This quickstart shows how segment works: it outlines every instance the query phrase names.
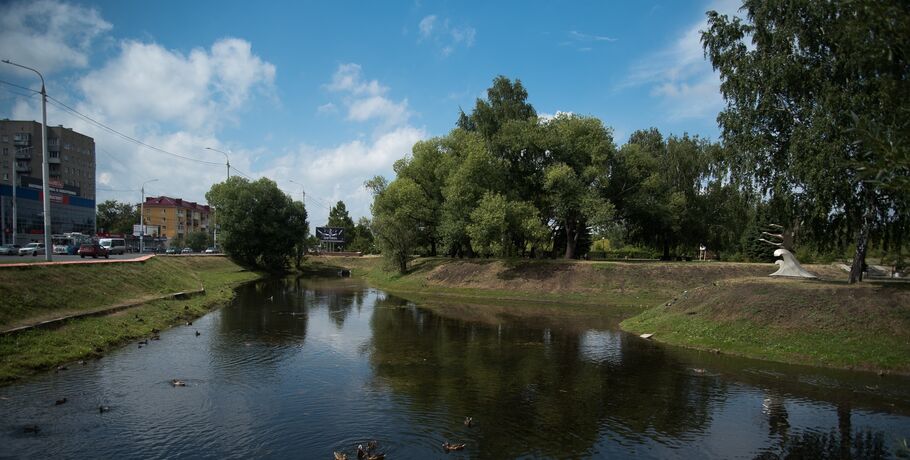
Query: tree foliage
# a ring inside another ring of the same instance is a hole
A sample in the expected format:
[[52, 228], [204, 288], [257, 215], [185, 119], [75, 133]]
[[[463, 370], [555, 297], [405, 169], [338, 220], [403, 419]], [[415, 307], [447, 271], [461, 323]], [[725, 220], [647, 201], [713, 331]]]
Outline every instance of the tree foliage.
[[343, 246], [347, 249], [354, 237], [354, 223], [347, 210], [343, 201], [338, 201], [330, 210], [328, 218], [328, 226], [345, 229], [344, 230], [343, 234], [344, 242]]
[[295, 202], [286, 194], [281, 191], [273, 181], [263, 178], [252, 182], [241, 177], [235, 176], [224, 182], [213, 185], [206, 197], [209, 203], [217, 208], [219, 215], [219, 241], [227, 255], [242, 265], [259, 267], [269, 270], [280, 270], [286, 267], [289, 259], [305, 245], [308, 230], [307, 215], [303, 203]]
[[116, 234], [132, 234], [133, 225], [139, 224], [139, 210], [134, 205], [113, 200], [107, 200], [97, 205], [97, 218], [96, 223], [99, 231]]
[[792, 2], [784, 0], [745, 0], [742, 9], [746, 20], [708, 12], [708, 28], [702, 35], [705, 51], [721, 78], [721, 90], [727, 104], [718, 117], [726, 144], [735, 154], [732, 171], [745, 188], [784, 203], [778, 218], [787, 226], [800, 228], [815, 244], [845, 246], [852, 240], [857, 242], [850, 281], [860, 278], [869, 239], [890, 232], [903, 239], [906, 225], [892, 218], [905, 209], [908, 177], [906, 116], [910, 102], [908, 51], [910, 47], [910, 6], [905, 2], [883, 2], [865, 1]]

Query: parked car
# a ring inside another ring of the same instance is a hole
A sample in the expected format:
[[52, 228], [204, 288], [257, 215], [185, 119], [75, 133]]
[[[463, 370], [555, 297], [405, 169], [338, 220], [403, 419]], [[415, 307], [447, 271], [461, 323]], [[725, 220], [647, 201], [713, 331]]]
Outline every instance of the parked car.
[[170, 247], [172, 248], [168, 248], [165, 253], [168, 254], [178, 254], [178, 249], [176, 248]]
[[194, 252], [192, 248], [186, 247], [182, 249], [181, 253], [184, 254], [191, 254]]
[[98, 244], [84, 244], [79, 247], [78, 254], [81, 258], [89, 257], [96, 258], [100, 257], [109, 258], [110, 252], [107, 248]]
[[210, 247], [206, 249], [205, 249], [204, 253], [207, 254], [214, 254], [217, 252], [215, 248], [214, 247]]
[[45, 247], [44, 243], [30, 243], [25, 246], [19, 249], [19, 256], [29, 255], [36, 256], [40, 254], [43, 255], [45, 254]]
[[5, 244], [0, 247], [0, 255], [17, 255], [21, 246], [13, 244]]

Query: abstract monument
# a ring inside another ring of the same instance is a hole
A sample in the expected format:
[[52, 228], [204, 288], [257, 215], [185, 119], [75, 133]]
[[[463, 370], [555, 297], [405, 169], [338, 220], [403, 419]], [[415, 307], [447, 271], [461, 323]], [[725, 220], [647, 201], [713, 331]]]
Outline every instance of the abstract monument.
[[814, 279], [818, 277], [804, 269], [792, 253], [794, 240], [792, 231], [785, 230], [783, 226], [776, 224], [767, 224], [773, 229], [781, 233], [771, 233], [763, 230], [762, 235], [774, 239], [770, 240], [762, 238], [758, 240], [777, 247], [773, 254], [780, 259], [774, 262], [779, 266], [779, 270], [769, 275], [776, 277], [784, 277], [807, 278]]

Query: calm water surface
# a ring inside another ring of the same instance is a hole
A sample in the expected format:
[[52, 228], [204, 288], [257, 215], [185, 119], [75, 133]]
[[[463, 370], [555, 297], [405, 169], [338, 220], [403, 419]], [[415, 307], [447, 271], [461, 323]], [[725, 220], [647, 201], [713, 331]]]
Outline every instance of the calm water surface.
[[[233, 304], [199, 319], [191, 326], [173, 328], [145, 347], [127, 346], [99, 360], [0, 389], [0, 457], [65, 458], [332, 458], [332, 451], [344, 451], [354, 460], [356, 445], [375, 438], [388, 458], [779, 458], [889, 458], [910, 454], [904, 447], [910, 437], [910, 379], [771, 364], [664, 347], [617, 331], [614, 321], [581, 310], [558, 320], [539, 307], [515, 306], [515, 310], [442, 304], [430, 311], [349, 279], [308, 280], [291, 278], [243, 286]], [[466, 443], [465, 451], [445, 454], [440, 445], [445, 441]], [[24, 426], [38, 424], [39, 434], [24, 433]], [[187, 387], [171, 387], [173, 378], [186, 380]], [[464, 417], [473, 416], [474, 426], [465, 427]], [[99, 405], [110, 406], [110, 412], [98, 413]]]

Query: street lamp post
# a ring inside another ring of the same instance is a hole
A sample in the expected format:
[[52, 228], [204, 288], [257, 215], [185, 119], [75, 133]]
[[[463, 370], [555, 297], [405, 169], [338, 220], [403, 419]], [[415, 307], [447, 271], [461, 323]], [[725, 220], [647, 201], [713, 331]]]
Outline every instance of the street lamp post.
[[[43, 75], [36, 69], [12, 62], [7, 59], [1, 62], [32, 71], [39, 75], [42, 84], [40, 93], [42, 101], [42, 128], [41, 132], [42, 154], [42, 177], [43, 185], [42, 189], [43, 199], [44, 231], [45, 257], [46, 261], [52, 261], [51, 226], [50, 201], [49, 184], [49, 168], [47, 138], [47, 114], [46, 107], [47, 95]], [[15, 191], [15, 182], [13, 185]]]
[[139, 246], [140, 254], [144, 253], [144, 237], [145, 233], [144, 214], [144, 186], [149, 183], [157, 181], [159, 179], [151, 179], [142, 183], [140, 190], [141, 190], [140, 213], [140, 220], [139, 224], [140, 228], [140, 244]]
[[297, 182], [291, 179], [288, 181], [297, 185], [301, 186], [302, 201], [305, 205], [305, 192], [303, 184]]
[[227, 172], [227, 179], [231, 178], [230, 177], [230, 165], [229, 158], [227, 153], [220, 150], [208, 147], [205, 149], [215, 151], [221, 153], [225, 156], [226, 160]]
[[211, 206], [212, 212], [212, 216], [213, 238], [213, 246], [216, 252], [218, 247], [217, 244], [217, 222], [216, 218], [217, 214], [217, 210], [215, 206]]

